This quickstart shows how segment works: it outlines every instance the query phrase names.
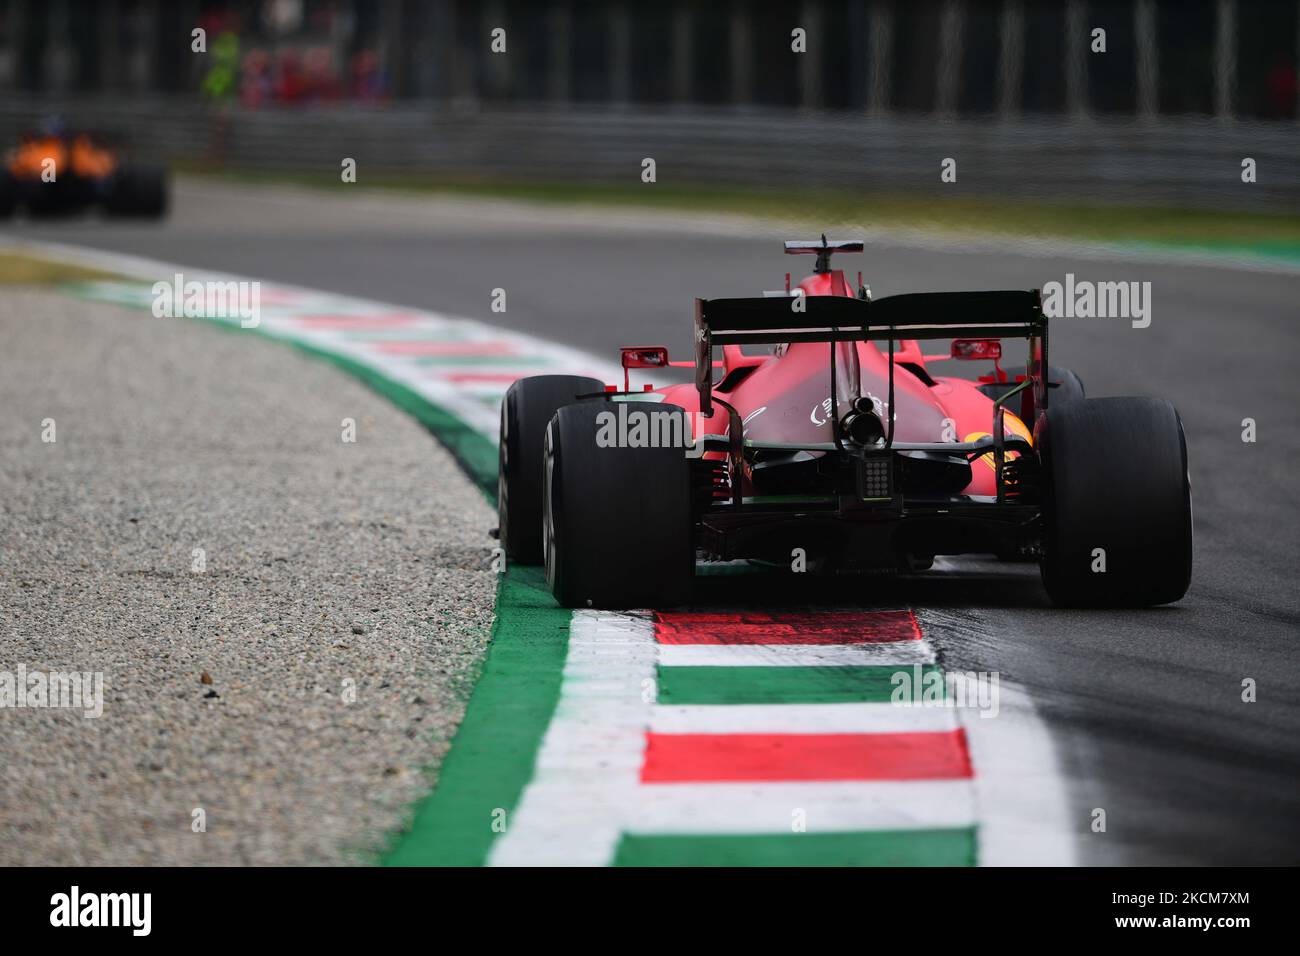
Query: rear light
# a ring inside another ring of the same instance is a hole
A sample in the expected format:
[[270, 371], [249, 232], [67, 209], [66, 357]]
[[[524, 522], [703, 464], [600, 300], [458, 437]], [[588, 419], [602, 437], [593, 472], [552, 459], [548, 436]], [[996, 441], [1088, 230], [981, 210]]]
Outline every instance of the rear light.
[[879, 500], [890, 499], [893, 494], [893, 458], [889, 452], [865, 453], [858, 464], [857, 477], [857, 488], [859, 497], [864, 500]]
[[995, 339], [957, 339], [952, 342], [951, 355], [952, 359], [967, 360], [999, 360], [1002, 354], [1000, 341]]

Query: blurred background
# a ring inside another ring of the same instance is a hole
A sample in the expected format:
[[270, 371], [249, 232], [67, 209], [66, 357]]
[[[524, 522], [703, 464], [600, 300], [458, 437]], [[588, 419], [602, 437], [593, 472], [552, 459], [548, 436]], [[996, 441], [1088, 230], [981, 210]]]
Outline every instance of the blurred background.
[[[1046, 199], [1293, 211], [1300, 205], [1298, 153], [1300, 3], [1294, 0], [913, 0], [760, 2], [673, 0], [652, 4], [550, 0], [0, 0], [0, 125], [7, 139], [57, 113], [71, 124], [110, 129], [192, 170], [254, 169], [337, 179], [340, 157], [354, 157], [362, 169], [466, 188], [487, 182], [639, 186], [642, 159], [655, 158], [660, 183], [730, 185], [751, 189], [842, 189], [892, 195], [935, 191], [941, 158], [956, 158], [958, 176], [944, 194]], [[1243, 190], [1239, 166], [1244, 156], [1257, 160], [1259, 182]], [[195, 51], [194, 29], [203, 29], [204, 50]]]

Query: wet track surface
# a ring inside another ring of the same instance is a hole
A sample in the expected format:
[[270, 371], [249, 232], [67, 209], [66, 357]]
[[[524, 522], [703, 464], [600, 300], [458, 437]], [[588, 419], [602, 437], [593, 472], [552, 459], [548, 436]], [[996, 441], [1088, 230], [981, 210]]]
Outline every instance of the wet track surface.
[[[957, 637], [939, 644], [947, 668], [997, 671], [1028, 688], [1055, 737], [1078, 825], [1081, 863], [1300, 863], [1300, 608], [1296, 585], [1298, 429], [1296, 364], [1298, 275], [1026, 253], [987, 246], [947, 249], [871, 244], [865, 256], [846, 256], [840, 265], [851, 273], [861, 267], [876, 296], [909, 291], [1035, 287], [1073, 272], [1078, 279], [1150, 281], [1154, 320], [1143, 330], [1117, 319], [1059, 320], [1052, 329], [1052, 362], [1078, 371], [1091, 395], [1154, 394], [1175, 402], [1189, 438], [1197, 553], [1191, 591], [1177, 606], [1141, 612], [1064, 612], [1048, 606], [1034, 567], [962, 561], [956, 569], [901, 579], [870, 578], [812, 582], [781, 593], [781, 604], [913, 604], [941, 617]], [[337, 201], [324, 194], [266, 193], [205, 184], [182, 185], [172, 220], [161, 228], [90, 221], [20, 225], [5, 234], [73, 243], [439, 310], [540, 335], [613, 358], [620, 344], [667, 344], [678, 359], [688, 356], [692, 296], [752, 295], [782, 285], [784, 271], [812, 263], [783, 257], [775, 239], [661, 225], [648, 229], [550, 210], [517, 222], [508, 211], [383, 198]], [[702, 594], [709, 603], [772, 603], [770, 585], [737, 579], [711, 579]], [[1092, 808], [1107, 810], [1107, 833], [1089, 833]], [[491, 312], [492, 289], [507, 290], [508, 311]], [[1245, 678], [1258, 682], [1258, 703], [1241, 701]], [[1242, 442], [1244, 418], [1257, 421], [1258, 442]]]

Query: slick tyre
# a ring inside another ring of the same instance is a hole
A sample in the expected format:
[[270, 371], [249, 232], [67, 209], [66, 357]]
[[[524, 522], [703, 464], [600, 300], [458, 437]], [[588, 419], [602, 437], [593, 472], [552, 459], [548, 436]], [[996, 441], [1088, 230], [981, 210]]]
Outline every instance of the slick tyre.
[[[684, 603], [690, 600], [694, 568], [694, 536], [689, 462], [682, 447], [602, 447], [595, 438], [603, 425], [601, 413], [609, 414], [616, 404], [603, 402], [567, 406], [558, 410], [547, 429], [545, 447], [544, 516], [547, 583], [560, 606], [578, 608], [663, 608]], [[666, 420], [655, 416], [680, 416], [682, 434], [689, 436], [689, 423], [680, 407], [646, 402], [626, 402], [627, 414], [645, 413], [653, 423]]]
[[542, 528], [543, 434], [558, 408], [577, 402], [580, 395], [604, 392], [604, 384], [595, 378], [561, 375], [544, 375], [520, 379], [511, 385], [502, 404], [499, 443], [498, 509], [500, 543], [508, 559], [523, 564], [539, 565], [543, 563]]
[[1180, 419], [1172, 404], [1160, 398], [1100, 398], [1050, 406], [1038, 440], [1044, 468], [1044, 555], [1041, 563], [1042, 579], [1052, 601], [1057, 605], [1084, 607], [1143, 607], [1179, 601], [1189, 587], [1192, 565], [1192, 517], [1186, 443]]
[[168, 176], [165, 167], [152, 164], [134, 164], [120, 168], [115, 175], [105, 203], [106, 211], [111, 215], [126, 217], [159, 218], [166, 213], [168, 196]]
[[6, 169], [0, 168], [0, 219], [7, 219], [13, 216], [17, 206], [18, 198], [18, 186], [12, 174]]

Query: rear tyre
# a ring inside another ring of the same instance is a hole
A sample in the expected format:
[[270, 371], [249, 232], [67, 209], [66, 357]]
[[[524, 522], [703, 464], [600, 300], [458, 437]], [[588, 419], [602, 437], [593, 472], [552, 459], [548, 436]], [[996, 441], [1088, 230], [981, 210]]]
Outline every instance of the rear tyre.
[[28, 218], [41, 220], [63, 218], [78, 210], [74, 198], [71, 194], [74, 190], [67, 176], [63, 179], [52, 182], [34, 181], [26, 185], [23, 207]]
[[[1082, 400], [1086, 397], [1084, 386], [1079, 376], [1069, 368], [1048, 366], [1049, 393], [1048, 398], [1049, 407]], [[997, 400], [1017, 385], [1017, 376], [1024, 376], [1026, 371], [1024, 366], [1016, 366], [1004, 370], [1011, 381], [998, 383], [982, 383], [978, 386], [980, 391], [993, 400]]]
[[1087, 607], [1139, 607], [1179, 601], [1189, 587], [1192, 564], [1192, 522], [1186, 444], [1180, 419], [1172, 404], [1159, 398], [1099, 398], [1050, 406], [1038, 442], [1044, 465], [1044, 554], [1041, 564], [1043, 582], [1054, 604]]
[[563, 375], [544, 375], [520, 379], [511, 385], [502, 404], [499, 449], [498, 509], [500, 543], [509, 559], [522, 564], [543, 564], [542, 508], [543, 438], [549, 422], [560, 407], [577, 402], [579, 395], [604, 392], [604, 384], [598, 379]]
[[158, 218], [164, 215], [167, 205], [168, 189], [166, 168], [160, 165], [148, 164], [132, 164], [120, 167], [115, 174], [105, 202], [106, 210], [110, 215], [149, 218]]
[[[694, 569], [694, 536], [689, 462], [682, 447], [600, 447], [595, 438], [616, 404], [600, 402], [561, 407], [546, 430], [544, 496], [546, 570], [549, 587], [560, 606], [614, 608], [668, 607], [690, 601]], [[625, 410], [647, 414], [651, 423], [664, 423], [663, 415], [681, 416], [682, 434], [689, 440], [689, 424], [681, 407], [647, 402], [628, 402]]]

